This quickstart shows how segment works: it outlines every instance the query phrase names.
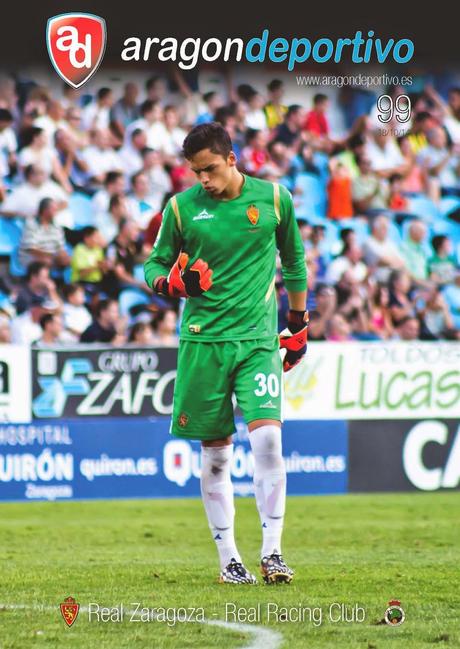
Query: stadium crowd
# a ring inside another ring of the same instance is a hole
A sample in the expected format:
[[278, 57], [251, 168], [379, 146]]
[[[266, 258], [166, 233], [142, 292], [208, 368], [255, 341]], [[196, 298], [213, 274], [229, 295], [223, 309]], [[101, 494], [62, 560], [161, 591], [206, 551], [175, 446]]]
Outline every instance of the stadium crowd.
[[[0, 342], [42, 346], [81, 343], [177, 345], [181, 303], [154, 295], [143, 280], [142, 263], [150, 251], [161, 225], [161, 210], [170, 196], [197, 182], [181, 153], [183, 138], [193, 125], [216, 120], [228, 128], [242, 172], [285, 184], [293, 196], [308, 268], [310, 340], [460, 340], [460, 88], [452, 87], [444, 98], [431, 85], [411, 96], [411, 120], [401, 124], [396, 115], [386, 124], [379, 121], [375, 93], [349, 123], [347, 135], [339, 139], [332, 134], [328, 117], [331, 108], [338, 111], [349, 107], [350, 95], [343, 95], [334, 107], [326, 94], [316, 94], [311, 105], [286, 105], [284, 82], [272, 79], [263, 94], [248, 84], [232, 87], [225, 98], [216, 92], [197, 94], [180, 78], [176, 92], [170, 94], [166, 77], [154, 76], [141, 87], [128, 81], [119, 97], [108, 87], [102, 87], [92, 96], [65, 86], [59, 97], [35, 83], [0, 82], [0, 280]], [[287, 296], [279, 273], [277, 289], [281, 330], [286, 326]], [[405, 91], [398, 87], [390, 92], [393, 98]]]

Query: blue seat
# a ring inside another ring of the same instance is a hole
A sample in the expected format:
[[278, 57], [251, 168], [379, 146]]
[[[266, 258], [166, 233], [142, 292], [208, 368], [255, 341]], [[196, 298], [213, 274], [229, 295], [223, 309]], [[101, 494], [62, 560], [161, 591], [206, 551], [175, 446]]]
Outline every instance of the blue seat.
[[449, 215], [453, 211], [460, 208], [460, 198], [454, 197], [446, 197], [441, 199], [440, 206], [440, 211], [442, 216], [445, 217]]
[[21, 236], [21, 228], [16, 223], [16, 222], [6, 218], [0, 218], [0, 255], [10, 257], [15, 249], [19, 244]]
[[427, 222], [431, 223], [440, 217], [440, 213], [439, 209], [433, 201], [427, 197], [422, 195], [418, 195], [409, 199], [409, 205], [408, 212]]
[[133, 289], [124, 289], [120, 294], [118, 299], [119, 301], [119, 309], [122, 316], [130, 315], [130, 309], [135, 306], [143, 304], [147, 304], [150, 302], [149, 298], [147, 294], [139, 290]]
[[90, 198], [83, 194], [75, 191], [70, 197], [69, 202], [69, 208], [74, 218], [74, 229], [80, 229], [89, 225], [94, 225], [94, 214]]
[[9, 270], [10, 275], [14, 277], [25, 277], [27, 270], [19, 261], [19, 246], [16, 246], [13, 251], [10, 257]]
[[326, 192], [323, 184], [319, 178], [312, 174], [303, 173], [298, 175], [295, 184], [295, 191], [293, 198], [297, 216], [308, 219], [315, 217], [320, 217], [324, 218], [326, 213]]

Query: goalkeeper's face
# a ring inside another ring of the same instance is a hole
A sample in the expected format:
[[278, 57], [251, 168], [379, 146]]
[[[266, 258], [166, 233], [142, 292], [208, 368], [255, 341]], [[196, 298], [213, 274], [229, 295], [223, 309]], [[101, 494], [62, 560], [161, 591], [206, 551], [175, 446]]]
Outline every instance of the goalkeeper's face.
[[208, 147], [196, 153], [189, 161], [192, 169], [202, 186], [209, 195], [217, 199], [224, 193], [233, 180], [236, 169], [236, 155], [231, 151], [227, 158], [221, 154], [213, 153]]

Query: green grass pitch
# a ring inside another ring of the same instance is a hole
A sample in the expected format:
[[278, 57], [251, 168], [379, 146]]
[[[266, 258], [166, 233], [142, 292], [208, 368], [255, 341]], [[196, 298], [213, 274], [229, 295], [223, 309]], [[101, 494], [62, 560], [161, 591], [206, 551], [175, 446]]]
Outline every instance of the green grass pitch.
[[[460, 647], [459, 594], [460, 558], [460, 492], [289, 497], [283, 547], [286, 560], [297, 572], [291, 585], [242, 587], [217, 584], [217, 559], [200, 500], [155, 500], [0, 504], [0, 649], [57, 648], [131, 649], [153, 647], [163, 649], [238, 647], [409, 649]], [[253, 634], [243, 627], [224, 627], [196, 622], [130, 622], [126, 612], [124, 622], [88, 621], [88, 613], [82, 610], [73, 626], [67, 629], [58, 606], [68, 596], [73, 596], [83, 608], [91, 602], [104, 606], [131, 608], [131, 602], [153, 608], [202, 607], [208, 620], [225, 619], [225, 604], [234, 602], [245, 612], [260, 604], [261, 622], [249, 622]], [[257, 571], [260, 532], [257, 513], [252, 499], [238, 499], [236, 525], [239, 548], [248, 567]], [[301, 605], [305, 610], [305, 622], [266, 620], [267, 604], [295, 609]], [[395, 628], [381, 623], [389, 599], [399, 599], [406, 614], [405, 623]], [[365, 621], [331, 621], [328, 616], [330, 604], [343, 603], [350, 619], [355, 604], [365, 609]], [[259, 628], [276, 632], [262, 637]], [[308, 608], [312, 613], [319, 624], [308, 618]]]

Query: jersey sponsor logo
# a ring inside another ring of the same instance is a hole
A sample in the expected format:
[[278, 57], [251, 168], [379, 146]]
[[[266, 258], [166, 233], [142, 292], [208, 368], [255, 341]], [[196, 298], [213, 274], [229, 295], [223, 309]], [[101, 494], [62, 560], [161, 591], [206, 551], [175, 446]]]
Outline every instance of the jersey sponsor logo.
[[198, 334], [201, 330], [201, 326], [199, 325], [190, 324], [188, 328], [190, 333]]
[[203, 209], [198, 215], [194, 216], [192, 220], [195, 221], [202, 220], [206, 220], [213, 219], [215, 215], [208, 213], [206, 209]]
[[92, 14], [76, 12], [57, 15], [49, 19], [46, 28], [46, 39], [49, 56], [56, 71], [63, 80], [74, 88], [79, 88], [96, 72], [104, 55], [107, 37], [105, 19]]
[[259, 406], [259, 408], [274, 409], [278, 408], [277, 407], [277, 406], [273, 404], [271, 400], [270, 400], [265, 403]]
[[246, 212], [248, 218], [251, 224], [255, 226], [257, 223], [259, 219], [259, 209], [253, 204], [248, 207], [248, 208]]

